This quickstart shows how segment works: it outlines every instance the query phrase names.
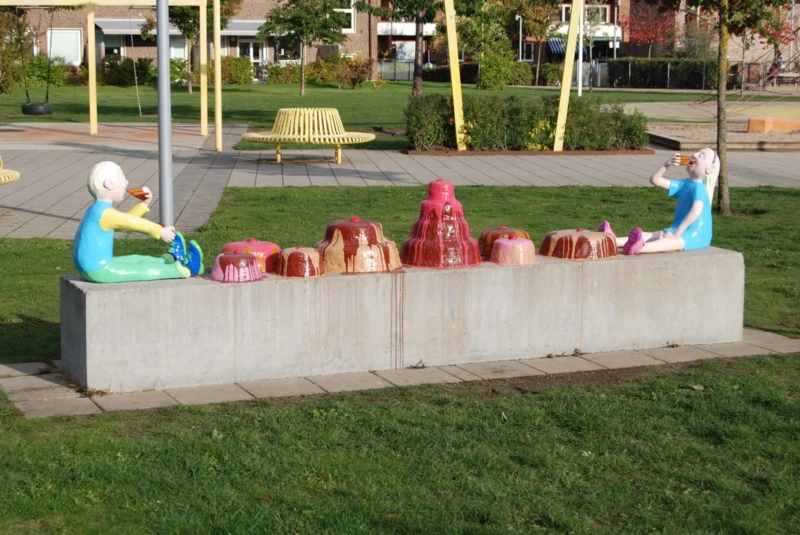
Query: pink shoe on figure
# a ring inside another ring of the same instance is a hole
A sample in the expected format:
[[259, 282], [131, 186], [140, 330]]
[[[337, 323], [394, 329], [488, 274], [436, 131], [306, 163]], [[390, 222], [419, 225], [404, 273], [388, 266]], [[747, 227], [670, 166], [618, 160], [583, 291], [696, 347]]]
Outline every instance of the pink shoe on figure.
[[601, 223], [601, 224], [598, 229], [599, 232], [610, 234], [616, 239], [616, 235], [614, 231], [612, 229], [609, 222], [605, 220]]
[[637, 227], [632, 230], [628, 236], [628, 240], [623, 247], [623, 253], [626, 255], [639, 255], [645, 244], [643, 237], [643, 233], [642, 229]]

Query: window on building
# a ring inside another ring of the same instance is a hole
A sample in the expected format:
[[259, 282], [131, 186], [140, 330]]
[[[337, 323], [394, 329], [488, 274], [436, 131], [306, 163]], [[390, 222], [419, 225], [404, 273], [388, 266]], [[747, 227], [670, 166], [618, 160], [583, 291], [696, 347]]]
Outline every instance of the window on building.
[[63, 57], [66, 63], [76, 66], [81, 64], [83, 53], [83, 43], [81, 29], [52, 29], [48, 31], [48, 50], [53, 51], [59, 56]]
[[116, 55], [123, 56], [122, 41], [121, 36], [117, 35], [103, 35], [104, 54], [105, 56]]
[[177, 59], [181, 59], [186, 60], [188, 56], [187, 51], [187, 47], [185, 39], [181, 37], [179, 38], [170, 36], [170, 58]]
[[338, 4], [343, 7], [334, 10], [338, 12], [344, 13], [346, 17], [346, 21], [342, 27], [342, 33], [356, 33], [356, 12], [354, 4], [355, 0], [339, 0]]
[[[609, 5], [585, 5], [585, 20], [596, 20], [602, 23], [608, 23], [609, 19]], [[561, 22], [570, 22], [571, 10], [571, 5], [562, 5], [562, 11]]]
[[534, 43], [530, 42], [523, 42], [522, 51], [522, 56], [521, 61], [526, 62], [530, 62], [535, 61], [534, 52]]

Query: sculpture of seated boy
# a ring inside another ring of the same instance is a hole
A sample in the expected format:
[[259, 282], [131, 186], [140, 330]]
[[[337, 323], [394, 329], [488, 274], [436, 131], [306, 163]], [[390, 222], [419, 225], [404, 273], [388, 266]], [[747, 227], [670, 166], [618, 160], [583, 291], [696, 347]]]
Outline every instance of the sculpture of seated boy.
[[[203, 273], [202, 251], [196, 242], [191, 241], [187, 252], [184, 237], [172, 227], [163, 227], [142, 217], [148, 212], [152, 194], [147, 187], [142, 188], [146, 195], [145, 199], [126, 213], [117, 210], [112, 206], [121, 202], [125, 195], [128, 182], [121, 168], [115, 162], [105, 161], [97, 164], [90, 170], [87, 186], [95, 200], [86, 211], [75, 236], [73, 251], [73, 260], [82, 277], [91, 282], [108, 283], [186, 278]], [[170, 253], [159, 257], [136, 255], [113, 257], [114, 230], [125, 230], [142, 232], [171, 244]]]
[[[711, 200], [719, 173], [720, 163], [716, 153], [711, 148], [704, 148], [692, 155], [686, 167], [689, 177], [683, 180], [668, 180], [662, 177], [669, 167], [680, 165], [681, 155], [676, 154], [665, 162], [650, 178], [650, 182], [656, 186], [668, 190], [668, 196], [677, 198], [677, 205], [672, 226], [663, 230], [652, 232], [645, 232], [640, 228], [634, 228], [627, 238], [616, 238], [617, 245], [622, 247], [625, 255], [700, 249], [708, 247], [711, 243], [712, 231]], [[614, 234], [608, 222], [604, 220], [598, 231]]]

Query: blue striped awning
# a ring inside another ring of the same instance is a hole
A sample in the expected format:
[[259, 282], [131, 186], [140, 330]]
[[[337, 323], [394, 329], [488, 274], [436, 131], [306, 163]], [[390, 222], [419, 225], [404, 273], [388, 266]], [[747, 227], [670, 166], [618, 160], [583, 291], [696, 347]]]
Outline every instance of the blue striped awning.
[[554, 54], [566, 54], [566, 45], [564, 40], [559, 38], [553, 38], [548, 41], [550, 52]]

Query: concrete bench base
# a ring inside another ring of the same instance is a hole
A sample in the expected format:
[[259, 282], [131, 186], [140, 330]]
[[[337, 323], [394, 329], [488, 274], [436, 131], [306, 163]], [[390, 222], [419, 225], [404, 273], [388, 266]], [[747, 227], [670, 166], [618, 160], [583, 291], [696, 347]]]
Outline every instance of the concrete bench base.
[[401, 369], [420, 363], [432, 366], [539, 357], [555, 354], [661, 347], [670, 344], [706, 344], [742, 341], [744, 266], [742, 254], [711, 248], [699, 251], [627, 257], [591, 262], [573, 262], [539, 257], [533, 266], [502, 266], [486, 263], [478, 267], [448, 270], [408, 268], [389, 274], [333, 275], [315, 279], [288, 279], [271, 275], [256, 283], [224, 284], [202, 279], [100, 285], [89, 283], [72, 276], [61, 279], [61, 338], [63, 370], [83, 386], [98, 390], [125, 392], [364, 371]]

